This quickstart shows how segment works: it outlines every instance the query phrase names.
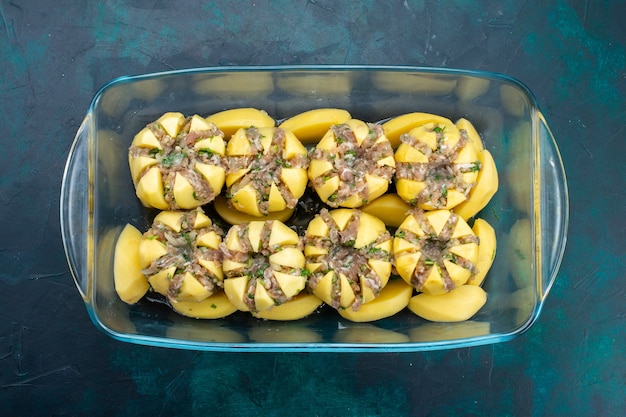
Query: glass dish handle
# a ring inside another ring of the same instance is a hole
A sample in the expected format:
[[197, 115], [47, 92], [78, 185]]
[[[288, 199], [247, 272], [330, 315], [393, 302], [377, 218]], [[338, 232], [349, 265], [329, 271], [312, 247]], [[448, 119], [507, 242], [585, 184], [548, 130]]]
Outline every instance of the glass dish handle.
[[88, 301], [89, 291], [88, 250], [90, 230], [89, 219], [89, 214], [93, 208], [89, 197], [90, 193], [89, 168], [89, 125], [90, 115], [87, 115], [80, 126], [70, 149], [63, 176], [60, 200], [60, 221], [62, 237], [69, 266], [76, 285], [84, 300]]
[[555, 280], [562, 260], [566, 244], [569, 215], [569, 207], [568, 192], [564, 166], [555, 140], [543, 115], [538, 113], [539, 158], [540, 164], [540, 180], [538, 185], [540, 190], [540, 215], [541, 223], [537, 236], [542, 236], [542, 269], [541, 274], [542, 280], [540, 284], [541, 298], [543, 302]]

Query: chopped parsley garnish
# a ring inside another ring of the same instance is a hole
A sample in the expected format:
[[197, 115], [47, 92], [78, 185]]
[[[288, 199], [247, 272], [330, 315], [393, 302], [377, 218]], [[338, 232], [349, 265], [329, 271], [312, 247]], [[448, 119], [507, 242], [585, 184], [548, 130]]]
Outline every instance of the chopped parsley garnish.
[[161, 163], [164, 167], [169, 168], [173, 166], [173, 165], [180, 164], [183, 159], [186, 155], [183, 153], [172, 153], [172, 154], [165, 156], [161, 161]]

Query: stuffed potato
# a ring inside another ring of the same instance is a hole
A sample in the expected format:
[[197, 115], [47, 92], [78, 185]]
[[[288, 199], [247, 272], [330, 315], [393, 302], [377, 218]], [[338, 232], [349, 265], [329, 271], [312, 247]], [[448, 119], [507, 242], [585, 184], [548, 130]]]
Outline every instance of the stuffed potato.
[[323, 209], [308, 225], [304, 239], [307, 268], [311, 273], [307, 284], [314, 294], [336, 309], [350, 308], [356, 311], [363, 304], [375, 299], [388, 282], [392, 268], [391, 259], [392, 239], [382, 220], [356, 209], [339, 209], [330, 211]]
[[197, 115], [186, 118], [180, 113], [166, 113], [154, 122], [149, 124], [136, 135], [129, 149], [129, 162], [131, 173], [137, 196], [145, 206], [163, 210], [192, 209], [212, 201], [221, 192], [225, 178], [225, 144], [222, 133], [216, 126]]
[[387, 190], [395, 169], [395, 162], [391, 145], [385, 135], [381, 126], [354, 119], [350, 119], [344, 123], [333, 125], [319, 142], [311, 153], [308, 174], [311, 183], [321, 200], [332, 207], [357, 208], [370, 202], [384, 194]]
[[307, 150], [290, 130], [278, 128], [262, 128], [250, 127], [239, 129], [229, 140], [226, 152], [228, 159], [228, 173], [226, 177], [226, 196], [230, 203], [236, 210], [259, 217], [288, 209], [293, 209], [306, 190], [308, 161]]
[[231, 226], [221, 247], [223, 254], [223, 271], [225, 276], [224, 289], [232, 304], [242, 311], [249, 311], [254, 314], [288, 302], [304, 289], [308, 273], [305, 268], [305, 260], [301, 247], [299, 235], [280, 221], [274, 220], [254, 221], [244, 224]]
[[452, 212], [447, 210], [424, 211], [420, 209], [414, 209], [396, 231], [393, 243], [393, 250], [396, 270], [401, 277], [418, 291], [431, 294], [442, 294], [466, 283], [476, 271], [476, 265], [478, 258], [478, 244], [479, 240], [467, 223], [459, 216]]
[[156, 216], [150, 229], [143, 234], [139, 247], [139, 258], [143, 273], [147, 277], [153, 291], [166, 296], [171, 303], [192, 301], [199, 302], [219, 291], [223, 286], [223, 276], [221, 262], [222, 256], [219, 246], [224, 232], [217, 226], [199, 209], [188, 211], [162, 211]]
[[396, 186], [398, 195], [410, 204], [415, 205], [426, 210], [445, 209], [450, 209], [467, 200], [470, 191], [476, 182], [481, 166], [476, 150], [466, 131], [458, 129], [452, 122], [446, 123], [432, 121], [419, 126], [400, 136], [400, 144], [394, 155], [397, 163], [396, 172]]

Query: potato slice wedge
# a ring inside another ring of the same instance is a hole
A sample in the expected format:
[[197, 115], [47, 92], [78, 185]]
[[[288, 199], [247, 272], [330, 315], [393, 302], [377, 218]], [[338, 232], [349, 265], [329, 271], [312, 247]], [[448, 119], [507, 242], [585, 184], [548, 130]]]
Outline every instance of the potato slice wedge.
[[128, 223], [123, 229], [119, 236], [115, 246], [114, 259], [114, 285], [116, 291], [121, 300], [128, 304], [134, 304], [140, 300], [148, 291], [150, 286], [146, 277], [141, 271], [142, 270], [139, 258], [139, 246], [142, 236], [140, 231]]

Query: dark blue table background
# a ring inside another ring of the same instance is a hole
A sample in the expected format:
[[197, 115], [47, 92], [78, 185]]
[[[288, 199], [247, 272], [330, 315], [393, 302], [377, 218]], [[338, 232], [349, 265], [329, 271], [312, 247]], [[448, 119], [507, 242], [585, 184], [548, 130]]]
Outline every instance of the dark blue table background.
[[[0, 415], [156, 415], [449, 416], [613, 416], [624, 415], [626, 408], [626, 289], [626, 220], [626, 8], [621, 1], [508, 0], [470, 1], [250, 1], [242, 2], [104, 1], [100, 2], [0, 0]], [[517, 77], [533, 90], [560, 146], [569, 181], [571, 204], [570, 236], [562, 267], [538, 323], [526, 334], [508, 343], [448, 351], [393, 354], [228, 354], [170, 350], [124, 344], [108, 338], [92, 325], [67, 268], [59, 231], [59, 196], [62, 172], [70, 144], [96, 90], [119, 75], [206, 66], [267, 64], [379, 64], [451, 67], [502, 72]]]

